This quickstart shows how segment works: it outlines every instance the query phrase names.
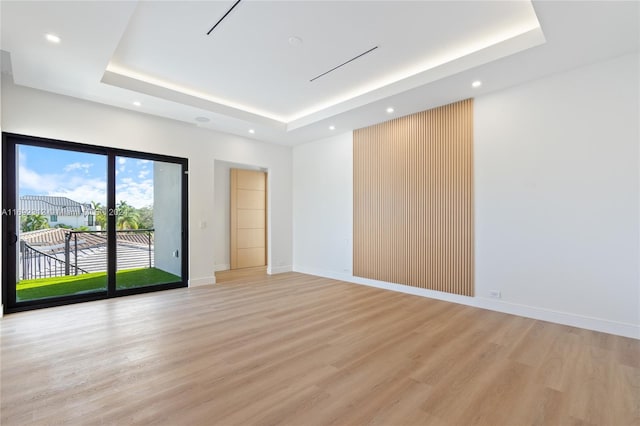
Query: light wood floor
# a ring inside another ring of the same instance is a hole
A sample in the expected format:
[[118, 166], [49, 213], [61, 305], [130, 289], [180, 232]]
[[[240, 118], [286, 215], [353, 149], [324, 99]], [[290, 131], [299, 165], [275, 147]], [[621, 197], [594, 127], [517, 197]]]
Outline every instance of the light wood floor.
[[266, 266], [260, 266], [258, 267], [244, 268], [231, 270], [219, 271], [215, 272], [216, 279], [216, 283], [220, 284], [225, 283], [240, 282], [248, 280], [246, 279], [254, 280], [257, 278], [267, 278], [266, 271]]
[[213, 286], [176, 290], [9, 315], [1, 319], [1, 420], [3, 426], [41, 424], [284, 425], [600, 425], [640, 425], [640, 341], [619, 337], [295, 273], [265, 277], [259, 274]]

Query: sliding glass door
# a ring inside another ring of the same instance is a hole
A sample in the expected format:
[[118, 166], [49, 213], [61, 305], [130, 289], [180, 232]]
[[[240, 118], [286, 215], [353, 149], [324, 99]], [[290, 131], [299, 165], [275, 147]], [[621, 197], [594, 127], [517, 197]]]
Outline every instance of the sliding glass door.
[[107, 155], [18, 144], [16, 148], [15, 200], [16, 214], [9, 217], [15, 228], [15, 243], [11, 248], [16, 259], [17, 270], [15, 277], [16, 302], [34, 301], [78, 294], [107, 292], [107, 254], [106, 235], [101, 233], [95, 219], [95, 208], [106, 204], [107, 169]]
[[187, 281], [186, 172], [188, 163], [185, 159], [8, 134], [3, 134], [3, 272], [2, 283], [5, 308], [8, 312], [186, 286]]
[[119, 156], [115, 158], [117, 171], [115, 212], [116, 218], [116, 289], [129, 289], [173, 282], [180, 280], [182, 267], [182, 221], [181, 208], [183, 171], [181, 164]]

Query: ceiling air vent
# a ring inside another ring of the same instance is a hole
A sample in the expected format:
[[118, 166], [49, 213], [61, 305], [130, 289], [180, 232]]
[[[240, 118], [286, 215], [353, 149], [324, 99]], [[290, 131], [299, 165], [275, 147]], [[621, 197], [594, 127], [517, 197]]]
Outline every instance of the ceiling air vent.
[[216, 23], [207, 33], [207, 35], [210, 35], [213, 30], [224, 20], [235, 7], [239, 4], [241, 0], [237, 0], [231, 7]]
[[336, 70], [349, 63], [370, 53], [378, 48], [380, 46], [374, 46], [374, 47], [362, 53], [361, 53], [354, 57], [338, 65], [333, 68], [318, 75], [310, 80], [310, 82], [312, 82]]

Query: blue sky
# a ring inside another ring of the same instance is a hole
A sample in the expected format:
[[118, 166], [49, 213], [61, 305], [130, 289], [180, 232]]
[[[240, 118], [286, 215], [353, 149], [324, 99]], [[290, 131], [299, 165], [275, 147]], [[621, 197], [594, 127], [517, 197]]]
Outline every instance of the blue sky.
[[[106, 205], [106, 178], [107, 156], [21, 145], [19, 145], [19, 195], [41, 195], [64, 196], [79, 202], [86, 203], [93, 201]], [[153, 205], [153, 161], [132, 158], [116, 157], [117, 172], [116, 177], [116, 201], [125, 200], [129, 204], [137, 208]]]

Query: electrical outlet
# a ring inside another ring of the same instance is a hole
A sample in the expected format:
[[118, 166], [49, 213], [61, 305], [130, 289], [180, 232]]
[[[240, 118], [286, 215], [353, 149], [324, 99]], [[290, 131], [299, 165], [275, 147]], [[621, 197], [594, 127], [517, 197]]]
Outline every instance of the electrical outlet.
[[489, 295], [493, 298], [501, 298], [501, 292], [498, 290], [490, 290]]

